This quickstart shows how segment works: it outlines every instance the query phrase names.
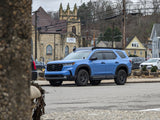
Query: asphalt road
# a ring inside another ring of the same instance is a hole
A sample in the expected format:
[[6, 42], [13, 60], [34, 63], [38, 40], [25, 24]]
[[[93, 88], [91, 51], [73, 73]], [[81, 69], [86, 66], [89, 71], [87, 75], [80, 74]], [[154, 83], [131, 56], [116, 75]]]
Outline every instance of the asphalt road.
[[78, 87], [73, 83], [65, 83], [61, 86], [57, 87], [53, 87], [48, 85], [42, 86], [45, 90], [46, 91], [45, 98], [46, 105], [45, 109], [46, 113], [50, 113], [59, 111], [60, 112], [70, 111], [83, 110], [114, 110], [141, 111], [160, 111], [160, 82], [137, 83], [126, 83], [126, 84], [122, 86], [118, 86], [112, 82], [108, 83], [103, 83], [98, 86], [93, 86], [89, 85], [84, 87]]

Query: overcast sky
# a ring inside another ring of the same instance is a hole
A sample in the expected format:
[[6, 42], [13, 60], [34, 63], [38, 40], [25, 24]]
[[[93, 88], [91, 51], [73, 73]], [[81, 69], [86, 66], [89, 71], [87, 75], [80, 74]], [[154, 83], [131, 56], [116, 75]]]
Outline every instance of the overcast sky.
[[[38, 10], [37, 9], [41, 6], [42, 7], [47, 11], [58, 11], [59, 9], [60, 3], [62, 3], [63, 9], [66, 9], [68, 2], [70, 4], [70, 8], [73, 9], [74, 7], [75, 2], [77, 5], [78, 6], [79, 6], [83, 3], [86, 2], [86, 3], [91, 0], [37, 0], [33, 0], [32, 3], [32, 11]], [[94, 0], [92, 0], [92, 1], [96, 1]]]

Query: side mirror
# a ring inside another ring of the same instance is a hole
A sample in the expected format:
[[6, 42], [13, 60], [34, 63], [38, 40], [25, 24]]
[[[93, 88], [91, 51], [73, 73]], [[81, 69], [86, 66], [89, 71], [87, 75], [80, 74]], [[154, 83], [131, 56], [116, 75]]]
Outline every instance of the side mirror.
[[91, 61], [96, 60], [97, 60], [97, 57], [91, 57], [90, 60], [93, 60]]

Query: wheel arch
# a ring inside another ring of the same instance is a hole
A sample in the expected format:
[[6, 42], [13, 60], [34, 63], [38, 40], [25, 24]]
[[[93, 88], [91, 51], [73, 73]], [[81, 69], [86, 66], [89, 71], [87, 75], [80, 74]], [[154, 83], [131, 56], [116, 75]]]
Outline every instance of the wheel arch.
[[127, 65], [123, 64], [119, 65], [116, 69], [115, 74], [117, 76], [118, 71], [121, 69], [125, 70], [125, 71], [127, 74], [128, 76], [128, 69]]
[[76, 79], [77, 78], [78, 72], [80, 69], [85, 69], [89, 74], [90, 77], [91, 73], [91, 67], [90, 69], [89, 65], [83, 64], [81, 65], [80, 65], [76, 68], [75, 75]]

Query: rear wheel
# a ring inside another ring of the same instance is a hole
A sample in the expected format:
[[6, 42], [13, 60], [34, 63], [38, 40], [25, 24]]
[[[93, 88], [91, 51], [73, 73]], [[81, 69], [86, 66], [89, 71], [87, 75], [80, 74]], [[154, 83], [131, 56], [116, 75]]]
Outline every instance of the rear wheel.
[[92, 85], [99, 85], [101, 81], [102, 80], [91, 80], [90, 83]]
[[49, 83], [50, 81], [50, 85], [55, 86], [60, 86], [61, 85], [63, 81], [59, 80], [50, 80]]
[[127, 78], [127, 74], [125, 70], [121, 69], [120, 69], [117, 74], [117, 77], [114, 79], [116, 84], [119, 85], [124, 85], [126, 82]]
[[86, 86], [88, 84], [89, 76], [88, 72], [84, 69], [80, 69], [79, 71], [76, 79], [75, 82], [77, 86]]

